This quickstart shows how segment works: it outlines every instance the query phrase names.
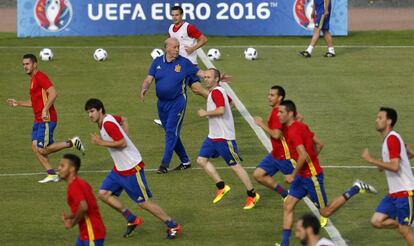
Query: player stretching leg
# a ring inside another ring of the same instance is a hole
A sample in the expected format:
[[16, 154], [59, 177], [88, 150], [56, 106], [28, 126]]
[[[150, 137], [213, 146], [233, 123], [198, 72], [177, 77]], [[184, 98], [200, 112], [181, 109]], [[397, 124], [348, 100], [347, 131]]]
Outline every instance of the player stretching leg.
[[49, 163], [48, 154], [50, 154], [66, 148], [75, 147], [84, 153], [84, 147], [79, 137], [75, 137], [64, 142], [54, 142], [53, 136], [54, 130], [57, 125], [57, 114], [54, 105], [54, 103], [57, 97], [57, 93], [53, 84], [45, 74], [37, 68], [37, 59], [35, 55], [31, 54], [24, 54], [22, 62], [25, 73], [31, 77], [30, 86], [30, 100], [26, 101], [19, 101], [15, 99], [8, 99], [7, 102], [11, 107], [30, 107], [33, 109], [34, 117], [34, 121], [32, 131], [32, 149], [40, 163], [47, 172], [47, 176], [38, 183], [58, 182], [59, 178], [55, 171]]
[[284, 100], [279, 107], [279, 117], [280, 121], [283, 125], [283, 135], [286, 139], [292, 158], [296, 160], [297, 164], [294, 171], [291, 175], [285, 175], [286, 182], [291, 184], [288, 195], [284, 203], [284, 214], [282, 239], [281, 246], [287, 246], [289, 244], [294, 216], [294, 209], [298, 202], [307, 195], [318, 208], [321, 215], [321, 226], [325, 226], [327, 222], [326, 218], [330, 216], [341, 207], [352, 197], [362, 191], [373, 193], [377, 193], [374, 187], [362, 181], [358, 180], [354, 182], [352, 187], [340, 196], [335, 198], [328, 205], [323, 179], [323, 171], [319, 164], [317, 155], [320, 151], [319, 146], [323, 146], [306, 124], [295, 120], [296, 112], [296, 106], [291, 100]]
[[263, 185], [277, 192], [284, 198], [288, 195], [288, 191], [275, 181], [272, 177], [280, 170], [285, 175], [293, 173], [294, 167], [293, 162], [296, 164], [293, 159], [291, 159], [290, 153], [285, 139], [282, 135], [282, 125], [279, 120], [278, 115], [278, 107], [285, 97], [285, 90], [280, 86], [275, 85], [269, 90], [268, 97], [269, 105], [273, 108], [268, 120], [268, 125], [264, 124], [263, 119], [259, 117], [255, 117], [255, 123], [265, 131], [270, 137], [272, 145], [272, 152], [265, 157], [257, 166], [253, 174], [254, 178]]
[[197, 162], [207, 173], [215, 181], [217, 189], [213, 203], [217, 203], [230, 191], [230, 187], [224, 183], [213, 165], [208, 159], [221, 156], [237, 175], [246, 187], [248, 195], [244, 209], [252, 209], [260, 198], [259, 194], [255, 192], [247, 173], [241, 165], [241, 159], [239, 155], [235, 139], [235, 131], [233, 118], [229, 99], [224, 89], [219, 86], [220, 78], [220, 72], [216, 69], [210, 69], [205, 72], [204, 79], [206, 86], [209, 90], [209, 94], [207, 100], [207, 110], [201, 109], [198, 112], [199, 117], [208, 117], [209, 127], [209, 132], [208, 136], [201, 147]]
[[376, 228], [391, 229], [398, 229], [400, 233], [409, 246], [414, 246], [414, 234], [410, 226], [413, 224], [414, 210], [414, 178], [409, 160], [414, 156], [414, 152], [407, 147], [401, 137], [393, 128], [397, 120], [397, 112], [391, 108], [381, 107], [377, 115], [376, 122], [376, 129], [382, 135], [384, 139], [382, 147], [382, 161], [373, 158], [367, 149], [363, 150], [362, 158], [378, 168], [379, 171], [385, 171], [389, 190], [388, 194], [384, 197], [378, 206], [371, 220], [371, 224]]
[[114, 167], [104, 180], [99, 191], [99, 198], [104, 202], [122, 214], [127, 221], [127, 229], [123, 237], [128, 237], [142, 222], [140, 218], [136, 216], [126, 208], [118, 198], [122, 191], [125, 190], [129, 197], [134, 201], [142, 208], [146, 210], [159, 219], [164, 222], [167, 227], [167, 239], [175, 239], [181, 232], [181, 226], [169, 217], [156, 203], [149, 201], [152, 196], [146, 181], [144, 170], [144, 164], [140, 153], [128, 136], [128, 122], [126, 118], [114, 115], [106, 114], [103, 103], [98, 99], [90, 99], [85, 103], [85, 108], [91, 121], [97, 123], [100, 129], [100, 133], [101, 137], [96, 134], [91, 134], [91, 142], [96, 145], [108, 148], [108, 150], [114, 162]]

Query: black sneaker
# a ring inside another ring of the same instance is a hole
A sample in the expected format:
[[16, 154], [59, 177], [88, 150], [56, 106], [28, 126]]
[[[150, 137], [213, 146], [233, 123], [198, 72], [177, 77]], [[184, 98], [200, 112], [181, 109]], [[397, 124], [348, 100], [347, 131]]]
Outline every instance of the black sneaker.
[[311, 57], [311, 53], [307, 52], [309, 51], [304, 50], [304, 51], [299, 52], [299, 56], [300, 55], [306, 58], [310, 58]]
[[172, 170], [177, 171], [184, 170], [190, 168], [191, 168], [191, 164], [183, 165], [185, 164], [181, 163], [180, 164]]
[[324, 57], [328, 57], [328, 58], [337, 56], [335, 54], [330, 52], [326, 52], [324, 56]]
[[160, 166], [157, 171], [157, 174], [164, 174], [168, 173], [168, 169], [164, 166]]

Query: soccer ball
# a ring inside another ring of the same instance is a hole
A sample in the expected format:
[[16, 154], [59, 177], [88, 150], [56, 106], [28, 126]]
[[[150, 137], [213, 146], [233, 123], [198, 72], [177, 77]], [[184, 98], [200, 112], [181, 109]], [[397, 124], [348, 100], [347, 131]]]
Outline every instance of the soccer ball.
[[258, 54], [256, 50], [256, 49], [250, 47], [248, 48], [244, 51], [245, 59], [249, 60], [253, 60], [257, 59]]
[[96, 49], [93, 55], [94, 59], [97, 61], [102, 61], [106, 60], [108, 56], [107, 52], [103, 49], [101, 48], [97, 48], [99, 49]]
[[151, 56], [153, 60], [158, 57], [164, 55], [164, 53], [162, 49], [157, 48], [153, 50], [150, 55], [151, 55]]
[[208, 58], [212, 61], [217, 60], [219, 60], [221, 55], [220, 51], [217, 49], [209, 49], [207, 54]]
[[42, 61], [49, 61], [53, 59], [53, 54], [52, 50], [48, 48], [45, 48], [40, 51], [39, 56]]

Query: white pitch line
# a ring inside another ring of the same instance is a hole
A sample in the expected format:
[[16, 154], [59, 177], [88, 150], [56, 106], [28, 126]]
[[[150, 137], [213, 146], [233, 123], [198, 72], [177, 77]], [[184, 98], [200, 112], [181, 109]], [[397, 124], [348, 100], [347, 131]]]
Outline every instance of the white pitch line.
[[[263, 130], [254, 123], [254, 119], [232, 89], [227, 83], [221, 83], [221, 85], [226, 91], [232, 99], [236, 106], [236, 107], [240, 113], [257, 135], [259, 139], [267, 150], [269, 152], [273, 149], [270, 141], [268, 137]], [[334, 225], [330, 219], [328, 219], [328, 224], [323, 228], [326, 230], [330, 237], [337, 246], [347, 246], [346, 241], [342, 237], [339, 231]], [[208, 68], [216, 68], [208, 58], [202, 48], [196, 50], [198, 55], [204, 64]], [[305, 197], [304, 200], [307, 205], [314, 214], [319, 217], [319, 212], [315, 205], [311, 202], [309, 198]]]
[[[258, 45], [247, 44], [245, 45], [218, 45], [213, 47], [218, 48], [244, 48], [248, 47], [263, 48], [274, 48], [278, 49], [289, 48], [302, 48], [307, 45]], [[366, 48], [389, 49], [410, 49], [414, 48], [414, 45], [388, 45], [390, 46], [384, 45], [335, 45], [336, 48]], [[156, 46], [106, 46], [105, 49], [151, 49], [156, 48]], [[58, 49], [96, 49], [98, 46], [48, 46], [49, 48]], [[41, 49], [46, 46], [0, 46], [0, 49]]]
[[[326, 166], [322, 166], [322, 168], [327, 169], [374, 169], [377, 167], [371, 166], [342, 166], [332, 165], [328, 165]], [[0, 177], [4, 177], [23, 176], [27, 176], [42, 175], [46, 173], [42, 172], [34, 172], [32, 173], [0, 173]], [[110, 171], [110, 169], [106, 170], [92, 170], [78, 171], [81, 173], [106, 173]], [[226, 169], [230, 169], [230, 167], [226, 166], [222, 166], [224, 167], [216, 167], [216, 169], [220, 169], [221, 170]], [[146, 172], [155, 172], [159, 169], [145, 169]], [[255, 166], [244, 166], [245, 169], [254, 169], [257, 167]], [[199, 168], [192, 168], [189, 170], [203, 170], [205, 169]], [[414, 167], [411, 168], [414, 169]]]

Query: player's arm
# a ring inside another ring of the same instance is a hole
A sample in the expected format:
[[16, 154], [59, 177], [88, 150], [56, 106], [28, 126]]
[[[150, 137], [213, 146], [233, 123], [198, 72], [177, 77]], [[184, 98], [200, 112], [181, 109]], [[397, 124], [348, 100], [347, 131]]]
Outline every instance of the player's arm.
[[140, 96], [142, 101], [144, 101], [144, 98], [146, 93], [150, 87], [150, 86], [154, 79], [154, 76], [150, 75], [147, 75], [147, 76], [143, 81], [141, 88]]
[[203, 87], [200, 82], [195, 82], [191, 84], [191, 89], [193, 92], [194, 93], [201, 96], [205, 98], [207, 98], [209, 93], [208, 90]]
[[296, 146], [296, 150], [298, 154], [298, 158], [295, 169], [294, 170], [292, 173], [292, 174], [284, 176], [287, 183], [292, 183], [294, 178], [301, 169], [303, 166], [308, 156], [308, 154], [303, 144]]
[[84, 218], [88, 210], [88, 206], [85, 200], [81, 200], [78, 205], [76, 214], [75, 215], [67, 216], [63, 215], [62, 217], [64, 224], [65, 228], [69, 229], [76, 225], [77, 224]]
[[373, 158], [369, 152], [367, 148], [365, 148], [361, 156], [362, 156], [362, 158], [371, 164], [376, 166], [380, 171], [385, 170], [391, 171], [394, 172], [398, 172], [400, 168], [400, 158], [393, 158], [389, 161], [391, 162], [384, 162], [380, 160]]
[[319, 153], [320, 153], [324, 146], [324, 145], [320, 139], [315, 136], [317, 135], [314, 135], [313, 140], [314, 147], [317, 155], [319, 155]]
[[211, 111], [207, 111], [203, 109], [199, 109], [198, 112], [199, 117], [204, 117], [215, 116], [219, 116], [224, 115], [225, 111], [225, 110], [224, 106], [220, 106], [222, 107], [217, 107], [217, 108]]
[[32, 107], [32, 104], [30, 100], [28, 101], [18, 101], [15, 99], [7, 99], [7, 101], [5, 102], [7, 102], [9, 106], [14, 107]]
[[275, 139], [279, 139], [281, 137], [282, 133], [283, 132], [279, 129], [270, 129], [267, 124], [264, 123], [262, 118], [257, 116], [254, 118], [256, 125], [257, 125], [263, 129], [269, 136]]
[[201, 34], [199, 38], [197, 38], [197, 43], [194, 47], [193, 45], [193, 50], [195, 51], [200, 48], [206, 44], [208, 40], [206, 36], [202, 34]]
[[119, 123], [124, 131], [128, 134], [129, 125], [128, 120], [126, 117], [122, 116], [121, 117], [121, 122]]
[[47, 100], [42, 110], [42, 119], [45, 121], [49, 120], [49, 110], [50, 108], [54, 103], [57, 97], [57, 92], [54, 86], [50, 86], [46, 91], [47, 91], [47, 96], [48, 94]]
[[408, 145], [404, 146], [406, 147], [408, 158], [411, 159], [414, 157], [414, 152]]
[[96, 145], [105, 147], [116, 148], [121, 149], [127, 146], [127, 144], [124, 138], [114, 141], [107, 141], [102, 139], [98, 134], [94, 133], [92, 133], [91, 135], [90, 133], [91, 139], [91, 143]]

